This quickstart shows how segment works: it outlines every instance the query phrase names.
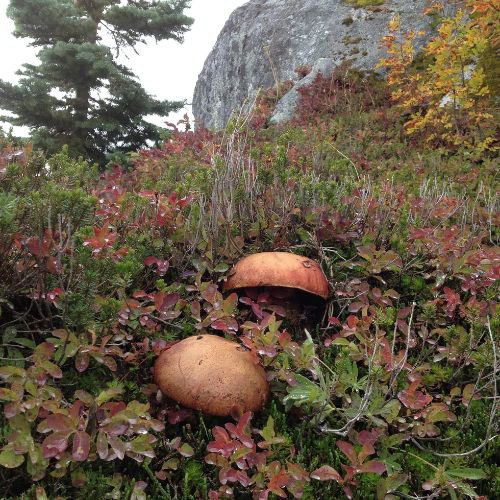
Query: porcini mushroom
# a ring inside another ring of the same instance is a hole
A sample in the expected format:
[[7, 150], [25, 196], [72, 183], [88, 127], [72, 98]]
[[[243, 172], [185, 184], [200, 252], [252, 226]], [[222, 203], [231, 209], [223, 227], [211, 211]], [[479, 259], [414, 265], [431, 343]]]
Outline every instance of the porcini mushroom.
[[164, 394], [184, 406], [217, 416], [229, 416], [234, 409], [244, 412], [261, 410], [268, 397], [269, 389], [264, 368], [256, 363], [250, 353], [237, 343], [214, 335], [199, 335], [184, 339], [162, 352], [154, 364], [154, 381]]
[[281, 294], [284, 289], [294, 289], [303, 291], [326, 300], [329, 295], [329, 285], [327, 279], [318, 263], [306, 257], [286, 252], [264, 252], [246, 256], [238, 262], [230, 272], [227, 280], [224, 285], [225, 291], [247, 288], [264, 287], [276, 287]]

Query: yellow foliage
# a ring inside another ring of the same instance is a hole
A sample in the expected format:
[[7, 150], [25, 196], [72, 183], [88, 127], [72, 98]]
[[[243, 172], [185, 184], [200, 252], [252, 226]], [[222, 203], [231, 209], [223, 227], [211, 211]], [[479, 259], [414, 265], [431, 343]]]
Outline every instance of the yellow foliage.
[[[382, 39], [388, 55], [378, 65], [388, 69], [387, 81], [392, 88], [392, 100], [410, 117], [404, 126], [408, 135], [418, 134], [431, 143], [454, 149], [462, 146], [479, 153], [485, 150], [495, 148], [493, 116], [490, 112], [492, 102], [485, 73], [480, 61], [486, 52], [497, 48], [499, 39], [497, 29], [499, 18], [498, 0], [467, 0], [462, 8], [457, 10], [456, 15], [442, 19], [436, 36], [430, 40], [424, 49], [424, 56], [431, 61], [423, 71], [416, 71], [413, 64], [415, 59], [414, 41], [417, 35], [413, 32], [402, 33], [399, 15], [389, 21], [389, 34]], [[439, 12], [439, 2], [434, 3], [435, 12]]]

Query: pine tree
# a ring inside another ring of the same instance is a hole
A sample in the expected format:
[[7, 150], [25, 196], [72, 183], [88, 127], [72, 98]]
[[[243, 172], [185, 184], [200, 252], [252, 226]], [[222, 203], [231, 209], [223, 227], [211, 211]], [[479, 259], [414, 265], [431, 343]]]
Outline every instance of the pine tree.
[[130, 70], [115, 60], [122, 48], [131, 48], [152, 38], [156, 40], [174, 39], [180, 42], [193, 21], [182, 12], [189, 6], [190, 0], [11, 0], [7, 13], [15, 22], [15, 36], [29, 38], [32, 46], [38, 48], [39, 65], [26, 64], [18, 73], [22, 77], [17, 85], [0, 80], [0, 108], [14, 113], [14, 118], [0, 117], [16, 125], [26, 125], [31, 128], [34, 146], [50, 153], [67, 144], [71, 153], [104, 163], [107, 153], [114, 151], [131, 151], [141, 147], [148, 141], [159, 141], [161, 129], [147, 122], [144, 117], [150, 114], [165, 115], [180, 108], [183, 103], [157, 100], [147, 93]]

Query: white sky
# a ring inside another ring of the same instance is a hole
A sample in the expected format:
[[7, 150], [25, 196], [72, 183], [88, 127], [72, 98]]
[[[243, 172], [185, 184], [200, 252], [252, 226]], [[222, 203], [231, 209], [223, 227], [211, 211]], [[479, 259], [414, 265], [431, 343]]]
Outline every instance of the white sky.
[[[196, 81], [204, 62], [225, 22], [234, 9], [243, 4], [248, 0], [191, 0], [191, 8], [185, 13], [195, 19], [190, 31], [185, 34], [184, 43], [180, 44], [172, 40], [163, 41], [157, 44], [153, 39], [148, 45], [137, 45], [138, 56], [132, 50], [126, 53], [127, 59], [121, 56], [120, 61], [134, 71], [144, 88], [151, 94], [160, 99], [191, 101]], [[18, 77], [15, 73], [25, 63], [37, 63], [36, 50], [28, 46], [26, 39], [16, 39], [12, 34], [14, 27], [12, 20], [5, 15], [9, 0], [0, 0], [0, 79], [16, 82]], [[167, 118], [155, 119], [150, 120], [160, 125], [165, 121], [176, 122], [189, 108]], [[27, 135], [28, 129], [16, 127], [15, 134]]]

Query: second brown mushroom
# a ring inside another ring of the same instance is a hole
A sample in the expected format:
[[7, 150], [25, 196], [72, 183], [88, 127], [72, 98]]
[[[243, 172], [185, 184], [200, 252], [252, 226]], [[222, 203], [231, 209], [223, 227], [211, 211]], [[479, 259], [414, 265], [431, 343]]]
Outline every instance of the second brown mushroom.
[[330, 292], [328, 281], [320, 265], [315, 261], [307, 257], [285, 252], [263, 252], [244, 257], [232, 268], [224, 285], [224, 291], [256, 289], [260, 291], [266, 291], [288, 310], [292, 309], [296, 312], [306, 306], [317, 305], [327, 300]]

